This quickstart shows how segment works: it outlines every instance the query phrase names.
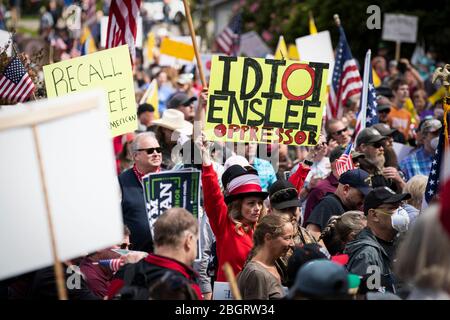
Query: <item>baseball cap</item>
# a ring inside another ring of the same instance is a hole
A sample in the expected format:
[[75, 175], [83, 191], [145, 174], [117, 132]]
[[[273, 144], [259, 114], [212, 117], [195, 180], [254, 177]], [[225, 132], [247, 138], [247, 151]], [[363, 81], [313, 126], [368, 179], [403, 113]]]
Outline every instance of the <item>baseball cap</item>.
[[421, 126], [421, 133], [424, 134], [431, 132], [434, 132], [442, 128], [442, 124], [439, 120], [435, 119], [429, 119], [431, 120], [426, 120]]
[[394, 204], [411, 198], [411, 194], [407, 193], [398, 194], [389, 188], [385, 186], [383, 187], [379, 187], [374, 189], [365, 197], [364, 204], [364, 212], [367, 216], [369, 209], [375, 209], [384, 204]]
[[356, 145], [359, 146], [362, 144], [368, 144], [378, 142], [386, 138], [380, 134], [377, 130], [371, 127], [361, 130], [357, 137], [356, 141]]
[[369, 184], [370, 178], [369, 174], [365, 171], [361, 169], [357, 168], [359, 169], [355, 169], [349, 170], [345, 172], [340, 176], [339, 181], [340, 184], [347, 184], [354, 188], [358, 189], [361, 192], [366, 196], [371, 190], [372, 192], [372, 188]]
[[348, 273], [344, 267], [333, 262], [327, 259], [318, 259], [305, 263], [300, 269], [297, 274], [294, 284], [289, 292], [288, 296], [290, 299], [294, 298], [298, 294], [311, 298], [337, 298], [347, 296], [349, 288]]
[[345, 148], [341, 146], [337, 146], [330, 152], [329, 159], [330, 163], [334, 162], [335, 161], [340, 158], [343, 153], [345, 152]]
[[387, 104], [378, 104], [377, 107], [377, 111], [380, 112], [387, 111], [389, 110], [390, 112], [391, 106]]
[[172, 96], [167, 103], [167, 107], [168, 109], [177, 108], [180, 106], [188, 106], [198, 98], [194, 97], [189, 97], [186, 93], [182, 92], [178, 92], [173, 95]]
[[371, 128], [373, 128], [377, 130], [382, 136], [387, 137], [391, 136], [396, 130], [389, 127], [390, 126], [384, 123], [378, 123], [371, 126]]
[[284, 179], [279, 179], [274, 183], [273, 183], [269, 190], [269, 197], [271, 205], [274, 208], [280, 210], [293, 207], [300, 207], [301, 203], [299, 199], [297, 190], [292, 183]]
[[138, 116], [145, 112], [153, 112], [155, 111], [154, 107], [150, 104], [145, 103], [140, 105], [139, 105], [137, 110], [137, 114]]

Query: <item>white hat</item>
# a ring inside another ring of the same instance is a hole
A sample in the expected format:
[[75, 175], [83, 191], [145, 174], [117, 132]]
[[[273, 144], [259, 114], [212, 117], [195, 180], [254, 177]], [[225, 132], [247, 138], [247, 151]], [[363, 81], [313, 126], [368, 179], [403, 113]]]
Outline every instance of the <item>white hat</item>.
[[230, 157], [229, 157], [224, 164], [224, 170], [228, 169], [230, 166], [235, 165], [239, 165], [242, 167], [246, 167], [250, 166], [249, 162], [248, 161], [245, 157], [237, 155], [235, 155]]
[[192, 123], [188, 122], [189, 121], [184, 120], [184, 115], [181, 111], [174, 109], [167, 109], [163, 114], [162, 118], [153, 121], [154, 126], [155, 125], [164, 127], [174, 131], [177, 131], [183, 134], [188, 135], [192, 135], [193, 131], [193, 127]]

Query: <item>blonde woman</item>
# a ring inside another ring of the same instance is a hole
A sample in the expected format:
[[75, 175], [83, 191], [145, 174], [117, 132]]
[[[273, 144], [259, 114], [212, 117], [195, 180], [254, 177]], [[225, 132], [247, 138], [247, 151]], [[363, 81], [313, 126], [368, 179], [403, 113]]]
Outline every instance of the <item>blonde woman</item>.
[[287, 253], [289, 249], [294, 248], [294, 229], [291, 222], [278, 215], [271, 214], [263, 217], [257, 226], [253, 236], [254, 242], [254, 246], [250, 255], [252, 257], [238, 276], [238, 286], [244, 300], [258, 300], [281, 299], [285, 294], [282, 284], [281, 277], [277, 270], [276, 261]]
[[446, 232], [439, 218], [439, 206], [430, 206], [424, 213], [420, 215], [402, 243], [400, 245], [397, 252], [397, 263], [393, 266], [397, 276], [411, 286], [412, 289], [407, 299], [416, 300], [450, 300], [450, 233]]

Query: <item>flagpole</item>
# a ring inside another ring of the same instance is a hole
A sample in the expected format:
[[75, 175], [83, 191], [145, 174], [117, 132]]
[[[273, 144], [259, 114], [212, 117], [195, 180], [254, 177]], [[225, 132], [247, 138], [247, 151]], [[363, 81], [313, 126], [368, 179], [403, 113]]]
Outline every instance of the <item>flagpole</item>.
[[192, 19], [188, 2], [188, 0], [183, 0], [184, 5], [188, 24], [192, 40], [193, 45], [196, 58], [198, 70], [202, 84], [203, 88], [207, 86], [207, 83], [204, 74], [200, 56], [199, 51], [197, 45], [195, 31], [193, 25]]
[[371, 50], [369, 49], [366, 54], [364, 68], [364, 74], [363, 83], [362, 94], [361, 99], [360, 112], [362, 112], [361, 122], [360, 126], [360, 130], [364, 129], [366, 127], [367, 109], [367, 97], [368, 93], [369, 77], [369, 72], [371, 72]]

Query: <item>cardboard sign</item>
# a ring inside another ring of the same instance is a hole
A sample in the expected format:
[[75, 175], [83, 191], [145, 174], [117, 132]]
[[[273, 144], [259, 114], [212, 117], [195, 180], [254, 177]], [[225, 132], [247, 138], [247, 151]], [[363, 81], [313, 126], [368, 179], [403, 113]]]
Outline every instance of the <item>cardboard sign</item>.
[[234, 300], [230, 287], [229, 283], [227, 282], [220, 282], [216, 281], [214, 282], [213, 293], [213, 300]]
[[208, 140], [223, 141], [269, 143], [277, 141], [284, 144], [301, 145], [317, 145], [322, 123], [323, 107], [326, 95], [326, 81], [328, 74], [328, 64], [322, 63], [250, 58], [219, 56], [213, 56], [206, 119], [205, 133]]
[[[143, 179], [144, 189], [144, 196], [148, 213], [148, 218], [149, 224], [152, 234], [154, 225], [157, 219], [168, 209], [175, 207], [180, 207], [189, 211], [200, 222], [199, 216], [200, 196], [200, 171], [195, 169], [188, 169], [190, 170], [171, 171], [147, 174]], [[199, 241], [196, 260], [200, 259], [201, 255], [200, 236]]]
[[241, 35], [239, 54], [241, 56], [260, 57], [264, 57], [272, 52], [272, 51], [255, 31], [251, 31]]
[[[143, 47], [143, 30], [142, 17], [138, 16], [137, 22], [137, 26], [136, 37], [135, 45], [138, 49]], [[107, 32], [109, 17], [107, 16], [104, 17], [103, 18], [102, 16], [100, 28], [101, 26], [101, 47], [104, 48], [106, 47], [107, 33]]]
[[[41, 153], [41, 157], [55, 236], [58, 255], [61, 261], [67, 260], [110, 247], [123, 241], [123, 224], [120, 203], [120, 191], [117, 178], [110, 135], [106, 124], [105, 97], [102, 91], [72, 94], [68, 96], [24, 104], [23, 108], [0, 110], [0, 148], [15, 152], [3, 152], [0, 158], [0, 199], [1, 206], [0, 225], [0, 241], [6, 245], [1, 250], [8, 259], [1, 259], [0, 280], [52, 265], [53, 261], [46, 207], [35, 142], [31, 125], [32, 121], [36, 125]], [[82, 112], [72, 112], [83, 108]]]
[[46, 88], [48, 97], [56, 97], [65, 95], [72, 92], [82, 91], [94, 88], [103, 88], [106, 93], [107, 108], [109, 115], [109, 126], [113, 137], [136, 130], [138, 126], [134, 87], [130, 56], [127, 45], [101, 51], [95, 53], [80, 57], [45, 66], [44, 67], [44, 75]]
[[[330, 35], [329, 31], [323, 31], [318, 33], [302, 37], [296, 39], [296, 44], [299, 56], [302, 60], [307, 61], [313, 61], [325, 63], [329, 63], [329, 70], [333, 70], [335, 61], [333, 49]], [[332, 72], [329, 72], [327, 84], [331, 83]]]
[[181, 42], [172, 40], [166, 37], [162, 39], [160, 47], [160, 53], [174, 57], [183, 60], [190, 62], [194, 59], [195, 56], [193, 44], [188, 44]]
[[410, 16], [401, 14], [384, 14], [384, 20], [382, 34], [382, 40], [398, 42], [415, 43], [417, 39], [418, 17], [414, 16]]

